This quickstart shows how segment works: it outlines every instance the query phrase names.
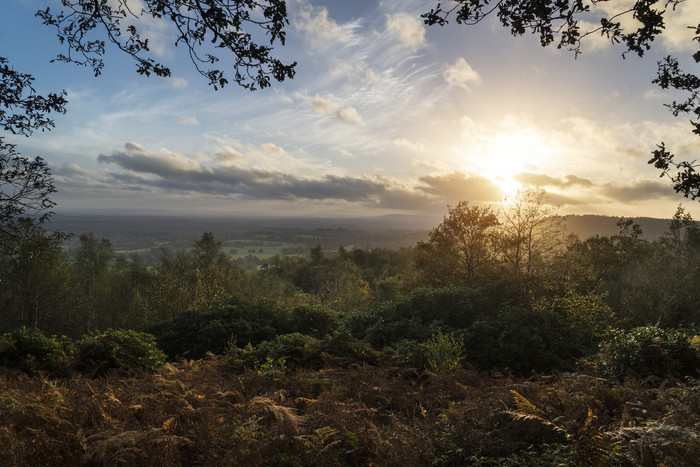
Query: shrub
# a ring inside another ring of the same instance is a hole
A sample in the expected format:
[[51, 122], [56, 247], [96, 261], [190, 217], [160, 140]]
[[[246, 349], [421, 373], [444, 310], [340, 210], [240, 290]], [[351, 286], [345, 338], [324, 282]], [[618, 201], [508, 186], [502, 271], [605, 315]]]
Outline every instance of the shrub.
[[375, 348], [390, 346], [402, 340], [414, 340], [425, 343], [439, 328], [464, 329], [482, 316], [495, 313], [502, 299], [491, 297], [491, 292], [488, 287], [475, 288], [449, 287], [436, 289], [426, 288], [413, 290], [410, 294], [393, 299], [381, 305], [372, 312], [354, 314], [348, 317], [344, 324], [355, 336], [368, 342]]
[[534, 311], [543, 312], [550, 312], [557, 313], [574, 324], [578, 327], [585, 328], [599, 335], [603, 333], [611, 323], [613, 319], [613, 312], [606, 303], [607, 294], [598, 294], [594, 292], [590, 292], [586, 294], [581, 294], [569, 291], [565, 295], [540, 299], [533, 307]]
[[425, 347], [427, 359], [430, 369], [438, 373], [453, 373], [460, 366], [461, 362], [465, 356], [465, 352], [463, 339], [458, 337], [453, 333], [442, 334], [439, 330], [428, 342]]
[[165, 364], [166, 356], [157, 346], [153, 335], [132, 330], [108, 329], [104, 331], [95, 331], [84, 336], [76, 343], [78, 356], [81, 360], [93, 362], [97, 365], [96, 375], [102, 374], [111, 369], [121, 369], [132, 374], [139, 370], [153, 371]]
[[650, 326], [625, 330], [612, 329], [607, 335], [601, 348], [601, 358], [602, 370], [607, 374], [621, 380], [626, 377], [633, 376], [643, 378], [651, 376], [664, 377], [681, 377], [688, 376], [697, 377], [700, 366], [700, 356], [691, 345], [691, 335], [680, 330], [668, 329], [662, 329]]
[[483, 317], [465, 330], [465, 348], [471, 362], [483, 369], [507, 369], [519, 374], [529, 374], [533, 369], [539, 371], [549, 371], [553, 369], [572, 369], [576, 359], [595, 353], [597, 349], [597, 340], [591, 328], [579, 325], [578, 321], [556, 311], [546, 309], [535, 311], [518, 308], [505, 308], [494, 314]]
[[64, 356], [66, 352], [70, 350], [71, 342], [66, 338], [46, 337], [39, 329], [23, 327], [4, 334], [0, 336], [0, 365], [20, 369], [24, 371], [31, 371], [39, 369], [50, 369], [56, 361]]
[[339, 317], [338, 313], [323, 305], [302, 305], [292, 309], [289, 314], [287, 327], [289, 332], [300, 332], [318, 338], [322, 338], [336, 330], [339, 323]]
[[380, 353], [371, 348], [367, 343], [363, 343], [347, 333], [339, 332], [322, 340], [299, 333], [284, 334], [260, 343], [256, 346], [243, 348], [229, 347], [226, 354], [233, 369], [238, 371], [247, 368], [266, 366], [267, 368], [283, 360], [286, 367], [295, 367], [299, 366], [316, 369], [322, 368], [326, 363], [326, 359], [331, 359], [334, 365], [346, 365], [353, 362], [375, 364], [380, 360]]
[[299, 333], [279, 335], [272, 340], [263, 342], [256, 346], [252, 352], [255, 361], [259, 364], [271, 361], [276, 362], [283, 359], [289, 366], [320, 366], [321, 342], [313, 337]]
[[381, 359], [381, 354], [373, 348], [367, 343], [359, 340], [346, 331], [340, 330], [328, 338], [322, 341], [322, 351], [329, 355], [345, 360], [347, 362], [358, 362], [370, 364], [378, 364]]
[[397, 366], [408, 367], [412, 367], [420, 369], [424, 369], [428, 368], [429, 364], [426, 356], [427, 352], [425, 343], [420, 343], [414, 340], [402, 340], [389, 347], [385, 348], [384, 351], [386, 354], [390, 355], [392, 363]]
[[270, 357], [267, 357], [265, 363], [260, 364], [257, 371], [257, 374], [262, 377], [271, 380], [277, 380], [280, 376], [284, 374], [286, 370], [286, 359], [282, 358], [275, 360]]
[[170, 357], [186, 355], [190, 358], [202, 358], [209, 352], [216, 354], [223, 354], [233, 336], [238, 343], [244, 345], [248, 343], [255, 345], [261, 342], [272, 339], [277, 335], [283, 333], [286, 326], [285, 317], [276, 304], [266, 300], [250, 301], [235, 298], [220, 308], [207, 311], [187, 311], [166, 322], [152, 326], [148, 331], [155, 335], [158, 345]]

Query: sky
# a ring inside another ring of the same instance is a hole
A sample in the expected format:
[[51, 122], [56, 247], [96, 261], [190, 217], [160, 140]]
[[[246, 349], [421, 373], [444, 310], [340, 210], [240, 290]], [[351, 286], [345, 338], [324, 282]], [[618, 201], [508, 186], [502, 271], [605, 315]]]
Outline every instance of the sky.
[[[697, 49], [689, 25], [700, 23], [700, 1], [688, 0], [668, 16], [667, 29], [645, 57], [621, 56], [623, 50], [594, 35], [585, 39], [578, 59], [568, 50], [541, 47], [536, 36], [513, 37], [493, 18], [476, 25], [425, 26], [419, 16], [438, 2], [422, 0], [288, 0], [287, 45], [274, 48], [281, 60], [298, 62], [295, 78], [252, 93], [233, 84], [216, 91], [195, 71], [184, 48], [174, 46], [172, 26], [150, 19], [141, 25], [150, 42], [154, 58], [172, 67], [172, 78], [140, 77], [131, 59], [108, 47], [103, 74], [97, 78], [86, 68], [50, 61], [64, 50], [51, 30], [34, 17], [36, 10], [60, 6], [58, 0], [3, 0], [0, 18], [0, 56], [8, 58], [16, 70], [34, 75], [38, 92], [67, 91], [67, 114], [55, 116], [55, 129], [26, 138], [8, 136], [24, 156], [41, 156], [49, 162], [58, 190], [56, 212], [83, 212], [242, 216], [352, 217], [391, 214], [441, 215], [460, 201], [495, 205], [526, 186], [544, 189], [561, 214], [671, 217], [680, 203], [698, 219], [698, 203], [682, 198], [648, 161], [661, 140], [678, 158], [695, 159], [700, 149], [700, 138], [693, 135], [687, 118], [675, 118], [664, 105], [679, 97], [652, 84], [659, 58], [676, 54], [689, 71], [699, 72], [689, 56]], [[614, 7], [634, 0], [617, 0]]]

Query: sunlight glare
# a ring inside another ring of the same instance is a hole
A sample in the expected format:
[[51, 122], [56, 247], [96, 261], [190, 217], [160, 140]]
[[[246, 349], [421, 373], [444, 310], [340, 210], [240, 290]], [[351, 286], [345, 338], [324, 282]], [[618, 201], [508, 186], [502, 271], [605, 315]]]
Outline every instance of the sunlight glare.
[[465, 172], [477, 174], [490, 180], [501, 189], [506, 198], [514, 195], [524, 186], [516, 179], [519, 174], [529, 172], [540, 172], [550, 167], [555, 152], [542, 133], [535, 128], [514, 121], [510, 122], [498, 131], [489, 132], [481, 128], [471, 128], [466, 138], [463, 133], [463, 143], [453, 149], [462, 162], [462, 168]]
[[508, 134], [500, 133], [492, 138], [485, 150], [484, 156], [478, 162], [484, 176], [494, 179], [498, 177], [508, 178], [524, 171], [530, 170], [534, 167], [532, 160], [537, 147], [533, 143], [533, 135], [525, 133]]
[[499, 186], [503, 192], [505, 198], [509, 198], [516, 195], [519, 190], [523, 188], [522, 184], [510, 177], [504, 178], [498, 178], [493, 180], [494, 183]]

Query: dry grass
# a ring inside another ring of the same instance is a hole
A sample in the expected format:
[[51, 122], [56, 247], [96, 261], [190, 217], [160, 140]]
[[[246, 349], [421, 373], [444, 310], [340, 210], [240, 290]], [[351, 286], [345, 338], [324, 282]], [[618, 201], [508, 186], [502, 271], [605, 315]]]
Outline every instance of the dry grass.
[[300, 369], [271, 380], [252, 371], [235, 375], [221, 359], [171, 364], [155, 375], [118, 376], [90, 379], [81, 376], [58, 380], [0, 369], [0, 464], [11, 466], [61, 465], [132, 466], [191, 465], [214, 466], [243, 465], [427, 465], [434, 463], [457, 465], [489, 461], [512, 465], [543, 462], [539, 455], [553, 455], [561, 462], [574, 458], [587, 465], [689, 465], [699, 457], [700, 389], [694, 382], [670, 386], [630, 383], [624, 386], [588, 375], [535, 376], [526, 380], [484, 375], [462, 370], [455, 375], [437, 375], [409, 369], [382, 367], [331, 368], [314, 372]]

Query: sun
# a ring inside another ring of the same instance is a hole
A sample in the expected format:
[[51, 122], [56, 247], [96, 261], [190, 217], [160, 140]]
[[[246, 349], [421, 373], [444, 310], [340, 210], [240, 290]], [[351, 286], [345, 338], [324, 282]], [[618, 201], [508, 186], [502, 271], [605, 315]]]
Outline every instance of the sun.
[[532, 141], [523, 134], [513, 134], [501, 133], [494, 136], [489, 143], [484, 149], [484, 155], [478, 162], [480, 169], [484, 176], [495, 179], [499, 177], [510, 178], [520, 173], [533, 169], [534, 165], [532, 161], [535, 155]]
[[541, 133], [530, 128], [510, 128], [509, 131], [500, 131], [478, 137], [468, 143], [462, 143], [461, 152], [464, 170], [484, 177], [490, 180], [501, 189], [505, 198], [516, 194], [524, 185], [518, 181], [518, 174], [530, 172], [538, 172], [548, 165], [548, 159], [552, 157], [552, 152], [546, 140]]
[[517, 192], [523, 188], [523, 185], [519, 182], [509, 177], [499, 179], [494, 179], [493, 182], [503, 191], [504, 198], [508, 198], [512, 197], [517, 194]]

